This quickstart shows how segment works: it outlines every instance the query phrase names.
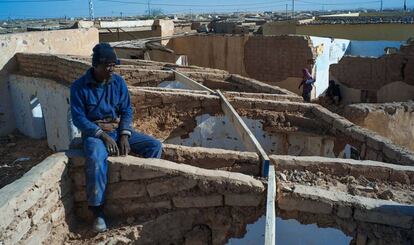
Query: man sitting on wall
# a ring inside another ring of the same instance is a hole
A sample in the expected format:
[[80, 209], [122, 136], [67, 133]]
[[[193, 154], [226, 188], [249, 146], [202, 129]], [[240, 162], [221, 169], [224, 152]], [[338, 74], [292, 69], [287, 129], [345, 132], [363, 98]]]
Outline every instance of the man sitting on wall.
[[114, 68], [118, 61], [117, 57], [112, 47], [106, 43], [102, 43], [95, 46], [93, 49], [92, 67], [81, 77], [72, 84], [70, 93], [72, 118], [75, 126], [81, 130], [82, 134], [84, 152], [86, 157], [85, 167], [87, 200], [89, 207], [95, 216], [94, 227], [95, 231], [100, 232], [107, 230], [104, 214], [102, 207], [105, 200], [105, 192], [108, 178], [107, 173], [108, 168], [107, 163], [107, 159], [108, 155], [127, 155], [131, 151], [145, 158], [160, 158], [162, 151], [162, 146], [160, 141], [144, 134], [133, 131], [132, 124], [133, 115], [128, 90], [125, 80], [117, 74], [113, 73]]

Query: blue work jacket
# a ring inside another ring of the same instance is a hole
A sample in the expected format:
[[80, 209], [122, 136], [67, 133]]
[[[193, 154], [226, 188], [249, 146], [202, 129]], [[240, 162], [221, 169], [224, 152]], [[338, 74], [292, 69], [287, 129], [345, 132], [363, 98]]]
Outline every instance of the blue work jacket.
[[132, 127], [133, 111], [131, 107], [130, 98], [125, 80], [119, 75], [114, 73], [109, 81], [102, 83], [97, 83], [93, 75], [93, 68], [90, 68], [86, 73], [72, 84], [70, 90], [70, 98], [72, 119], [75, 126], [81, 131], [83, 136], [90, 137], [99, 137], [102, 131], [98, 125], [93, 122], [97, 120], [110, 119], [120, 119], [119, 128], [120, 131], [132, 131]]

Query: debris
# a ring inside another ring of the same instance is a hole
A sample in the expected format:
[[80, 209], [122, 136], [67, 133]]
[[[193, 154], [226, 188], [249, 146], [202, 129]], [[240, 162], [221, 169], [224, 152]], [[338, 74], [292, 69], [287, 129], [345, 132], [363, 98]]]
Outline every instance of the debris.
[[379, 194], [378, 197], [381, 199], [388, 200], [392, 200], [394, 197], [394, 193], [393, 195], [392, 191], [388, 190], [385, 190], [385, 191]]
[[20, 158], [19, 158], [14, 161], [13, 161], [12, 165], [13, 165], [18, 162], [28, 161], [32, 159], [28, 157], [22, 157]]
[[281, 173], [280, 172], [280, 176], [282, 180], [286, 182], [287, 180], [287, 178], [285, 174]]

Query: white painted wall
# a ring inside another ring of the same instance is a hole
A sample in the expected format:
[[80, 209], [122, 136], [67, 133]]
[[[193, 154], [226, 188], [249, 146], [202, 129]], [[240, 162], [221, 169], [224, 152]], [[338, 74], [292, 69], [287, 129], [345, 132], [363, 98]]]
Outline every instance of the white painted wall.
[[12, 132], [16, 128], [16, 124], [14, 117], [12, 101], [8, 87], [9, 74], [15, 71], [17, 67], [16, 62], [13, 57], [18, 52], [38, 53], [59, 54], [81, 55], [88, 56], [92, 53], [92, 49], [99, 41], [99, 34], [97, 29], [93, 28], [89, 29], [75, 29], [51, 31], [30, 32], [7, 34], [0, 35], [0, 106], [2, 109], [0, 117], [0, 135], [6, 135]]
[[[301, 156], [314, 155], [330, 157], [334, 157], [333, 148], [334, 143], [333, 138], [301, 133], [279, 134], [269, 133], [263, 130], [263, 123], [259, 120], [254, 120], [244, 117], [242, 118], [268, 154], [284, 154]], [[240, 151], [247, 151], [233, 126], [225, 116], [210, 116], [208, 113], [200, 116], [196, 117], [197, 125], [195, 129], [190, 133], [188, 138], [183, 139], [176, 137], [165, 140], [164, 143], [191, 146], [195, 146], [213, 148], [219, 148]]]
[[[51, 80], [39, 78], [29, 77], [18, 75], [10, 75], [10, 89], [15, 116], [16, 125], [19, 131], [32, 138], [47, 137], [48, 144], [51, 149], [58, 151], [67, 150], [71, 141], [75, 137], [79, 137], [80, 133], [75, 126], [71, 123], [70, 112], [70, 90], [68, 87]], [[44, 123], [45, 131], [41, 132], [40, 120], [36, 120], [32, 114], [32, 109], [30, 105], [33, 96], [37, 97], [42, 107], [42, 112], [36, 116], [43, 116], [42, 120]]]
[[350, 41], [343, 39], [333, 39], [329, 38], [317, 37], [312, 36], [311, 39], [314, 47], [320, 50], [316, 59], [315, 64], [315, 75], [316, 83], [315, 81], [316, 92], [316, 96], [320, 95], [328, 88], [329, 84], [329, 68], [331, 64], [336, 64], [343, 57], [345, 53], [348, 48]]

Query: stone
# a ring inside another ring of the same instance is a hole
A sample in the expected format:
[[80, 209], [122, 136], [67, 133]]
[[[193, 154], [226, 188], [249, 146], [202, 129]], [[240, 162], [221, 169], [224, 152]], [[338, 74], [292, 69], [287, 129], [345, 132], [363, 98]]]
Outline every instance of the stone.
[[239, 194], [226, 194], [224, 197], [226, 207], [227, 206], [252, 206], [254, 207], [259, 206], [262, 201], [262, 197], [259, 195]]
[[51, 211], [52, 208], [56, 205], [59, 200], [59, 195], [57, 191], [54, 191], [53, 193], [52, 191], [44, 201], [40, 207], [34, 211], [34, 213], [32, 217], [32, 221], [34, 225], [38, 224], [41, 220], [47, 213]]
[[0, 234], [0, 240], [1, 240], [6, 244], [17, 244], [26, 234], [30, 229], [31, 227], [31, 219], [25, 215], [26, 216], [18, 217], [17, 221], [13, 224], [4, 232]]
[[281, 178], [281, 180], [286, 182], [287, 180], [287, 178], [285, 174], [281, 173], [279, 174]]
[[173, 203], [175, 207], [180, 208], [192, 208], [192, 207], [196, 208], [208, 207], [223, 206], [223, 196], [219, 195], [210, 195], [208, 196], [198, 196], [190, 197], [192, 196], [186, 197], [174, 197], [173, 199]]
[[108, 185], [107, 190], [107, 197], [108, 199], [129, 198], [144, 197], [147, 193], [147, 192], [144, 184], [140, 184], [135, 182], [118, 182], [120, 183], [116, 183]]
[[32, 232], [30, 234], [23, 242], [23, 244], [30, 245], [36, 245], [43, 244], [43, 241], [47, 239], [50, 233], [52, 228], [52, 224], [50, 222], [46, 222], [37, 226], [35, 230]]
[[378, 196], [380, 199], [387, 200], [392, 200], [394, 197], [394, 195], [392, 191], [390, 190], [387, 190], [383, 191], [384, 192], [378, 194]]
[[193, 179], [189, 178], [178, 177], [174, 177], [161, 182], [155, 182], [147, 185], [147, 190], [151, 198], [152, 197], [157, 196], [169, 193], [176, 193], [181, 191], [190, 189], [196, 186], [197, 185], [197, 181]]

